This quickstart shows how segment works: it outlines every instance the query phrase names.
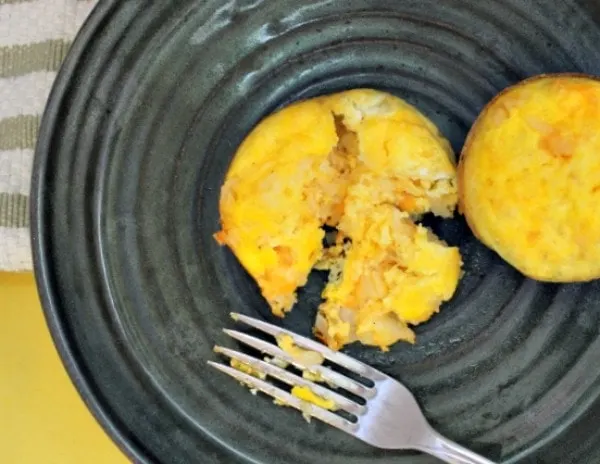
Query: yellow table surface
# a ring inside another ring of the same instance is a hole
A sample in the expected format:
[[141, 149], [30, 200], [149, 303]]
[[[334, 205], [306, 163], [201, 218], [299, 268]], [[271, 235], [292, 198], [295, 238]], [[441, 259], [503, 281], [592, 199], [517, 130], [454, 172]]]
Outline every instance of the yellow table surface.
[[129, 462], [100, 427], [82, 401], [70, 380], [59, 358], [48, 331], [39, 302], [33, 276], [29, 274], [0, 273], [0, 462], [10, 464], [122, 464]]

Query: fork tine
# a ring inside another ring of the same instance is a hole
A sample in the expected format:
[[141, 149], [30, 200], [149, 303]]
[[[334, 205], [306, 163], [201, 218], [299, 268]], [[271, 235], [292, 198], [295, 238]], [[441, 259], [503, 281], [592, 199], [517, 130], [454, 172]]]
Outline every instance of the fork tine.
[[313, 366], [305, 366], [299, 363], [289, 355], [276, 345], [244, 333], [238, 331], [227, 329], [222, 329], [225, 333], [240, 342], [258, 350], [261, 352], [282, 360], [292, 365], [300, 370], [307, 370], [321, 376], [325, 382], [334, 386], [340, 387], [357, 396], [367, 399], [373, 398], [376, 393], [374, 389], [368, 387], [326, 367], [321, 365]]
[[357, 416], [360, 416], [366, 413], [366, 407], [356, 403], [349, 399], [315, 383], [307, 380], [286, 370], [253, 357], [221, 346], [215, 346], [214, 351], [246, 364], [263, 373], [276, 378], [286, 383], [291, 386], [307, 387], [320, 397], [333, 401], [338, 409], [342, 409]]
[[322, 344], [296, 334], [290, 331], [254, 318], [249, 317], [238, 313], [231, 313], [231, 316], [234, 321], [239, 321], [245, 324], [275, 337], [280, 336], [284, 334], [290, 336], [299, 347], [317, 352], [321, 354], [327, 359], [341, 366], [366, 378], [373, 380], [386, 380], [386, 375], [367, 365], [342, 353], [334, 351]]
[[356, 433], [358, 426], [336, 414], [300, 399], [281, 389], [263, 380], [240, 371], [234, 368], [208, 360], [208, 364], [224, 373], [229, 375], [237, 380], [270, 396], [286, 404], [295, 408], [304, 413], [316, 418], [345, 432], [351, 434]]

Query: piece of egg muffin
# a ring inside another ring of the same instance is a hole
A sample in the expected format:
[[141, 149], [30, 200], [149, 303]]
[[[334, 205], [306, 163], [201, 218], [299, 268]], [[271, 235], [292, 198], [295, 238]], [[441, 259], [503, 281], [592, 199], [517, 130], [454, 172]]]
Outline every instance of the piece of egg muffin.
[[[256, 281], [275, 315], [282, 316], [295, 304], [297, 289], [305, 284], [312, 268], [327, 269], [330, 273], [315, 327], [316, 334], [335, 350], [355, 340], [384, 349], [399, 340], [414, 342], [414, 334], [409, 326], [427, 321], [453, 295], [460, 277], [461, 259], [458, 248], [448, 246], [416, 221], [427, 211], [443, 217], [452, 217], [458, 198], [454, 155], [448, 142], [431, 121], [405, 101], [383, 92], [367, 89], [357, 89], [293, 104], [264, 119], [242, 143], [229, 169], [221, 192], [220, 207], [222, 230], [215, 235], [219, 243], [229, 246], [245, 268]], [[336, 227], [338, 236], [331, 246], [324, 245], [324, 226]]]
[[559, 282], [584, 281], [600, 277], [600, 218], [596, 213], [600, 198], [600, 81], [584, 75], [557, 74], [537, 76], [507, 89], [496, 97], [483, 111], [468, 136], [459, 168], [461, 208], [470, 226], [477, 237], [525, 275], [539, 280]]

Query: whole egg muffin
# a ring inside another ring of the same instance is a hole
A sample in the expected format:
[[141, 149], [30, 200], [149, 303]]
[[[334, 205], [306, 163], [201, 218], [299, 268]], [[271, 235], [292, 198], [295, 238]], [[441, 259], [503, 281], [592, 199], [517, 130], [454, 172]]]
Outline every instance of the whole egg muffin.
[[[458, 248], [448, 246], [416, 221], [425, 213], [431, 212], [442, 217], [452, 217], [458, 198], [454, 156], [449, 143], [431, 122], [415, 108], [397, 97], [371, 89], [358, 89], [293, 104], [264, 119], [246, 138], [236, 153], [221, 191], [220, 206], [222, 229], [215, 237], [222, 244], [230, 247], [241, 263], [256, 281], [275, 315], [283, 316], [296, 303], [296, 289], [306, 284], [308, 275], [313, 268], [329, 270], [329, 281], [323, 292], [323, 299], [315, 326], [316, 334], [334, 350], [354, 341], [385, 348], [399, 340], [414, 342], [414, 334], [410, 327], [428, 320], [454, 293], [460, 277], [461, 259]], [[336, 229], [335, 238], [326, 243], [324, 226]]]
[[476, 236], [524, 274], [538, 280], [559, 282], [584, 281], [600, 277], [600, 219], [596, 209], [600, 203], [600, 81], [583, 75], [559, 74], [537, 76], [505, 90], [486, 107], [471, 130], [464, 148], [459, 167], [460, 207]]

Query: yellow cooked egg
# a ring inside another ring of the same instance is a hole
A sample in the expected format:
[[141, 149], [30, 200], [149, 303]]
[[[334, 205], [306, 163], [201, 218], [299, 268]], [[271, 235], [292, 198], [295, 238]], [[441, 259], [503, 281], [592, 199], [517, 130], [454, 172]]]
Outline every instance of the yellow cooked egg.
[[600, 277], [600, 218], [595, 212], [600, 200], [600, 83], [597, 79], [566, 74], [540, 76], [523, 82], [504, 91], [487, 106], [472, 129], [464, 149], [459, 170], [460, 181], [461, 207], [475, 235], [520, 271], [535, 279], [560, 282], [589, 280]]
[[296, 386], [292, 388], [291, 393], [294, 396], [305, 401], [313, 404], [324, 409], [333, 410], [337, 409], [334, 401], [330, 399], [326, 399], [315, 393], [309, 388], [300, 386]]
[[[306, 283], [309, 272], [314, 268], [330, 270], [330, 275], [315, 328], [317, 335], [334, 349], [354, 341], [386, 348], [397, 340], [415, 341], [410, 326], [426, 321], [454, 294], [460, 275], [461, 259], [458, 249], [441, 242], [426, 228], [414, 222], [428, 211], [443, 217], [451, 217], [457, 202], [456, 171], [451, 146], [433, 124], [415, 108], [399, 98], [375, 90], [359, 89], [296, 103], [266, 118], [253, 130], [240, 147], [231, 165], [221, 192], [220, 207], [222, 230], [215, 235], [219, 243], [230, 247], [241, 263], [257, 282], [263, 295], [276, 315], [283, 316], [295, 303], [297, 289]], [[330, 248], [323, 245], [324, 225], [337, 228], [337, 240]]]
[[276, 338], [278, 346], [294, 360], [299, 364], [308, 368], [320, 365], [324, 362], [324, 358], [319, 352], [304, 349], [296, 345], [293, 339], [290, 335], [284, 334]]
[[262, 379], [266, 378], [266, 374], [254, 368], [248, 364], [242, 362], [234, 359], [230, 359], [230, 365], [234, 368], [249, 375]]

